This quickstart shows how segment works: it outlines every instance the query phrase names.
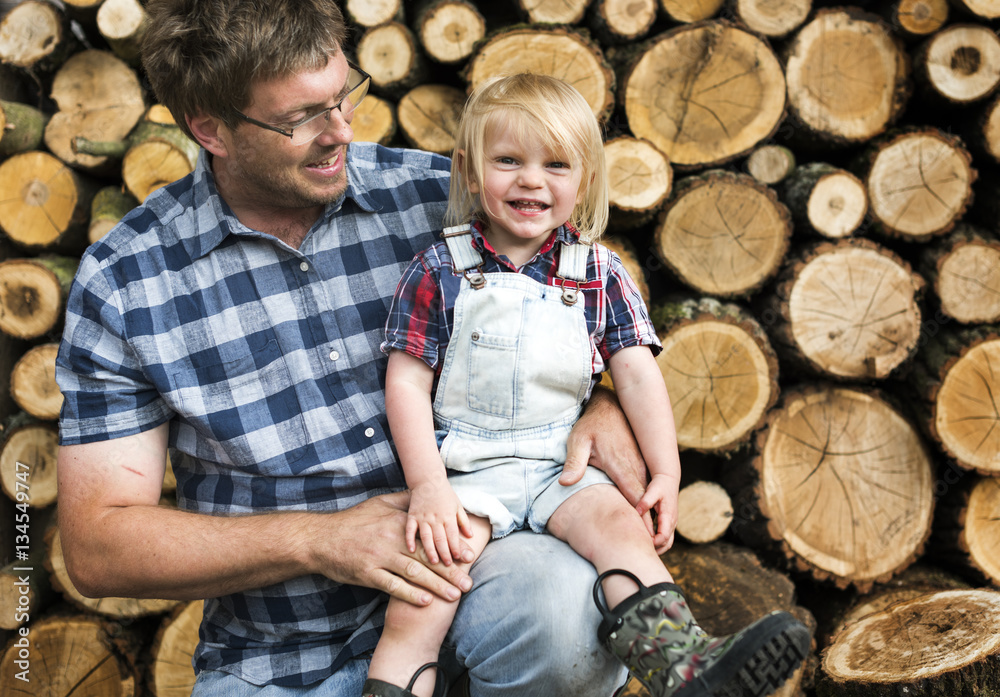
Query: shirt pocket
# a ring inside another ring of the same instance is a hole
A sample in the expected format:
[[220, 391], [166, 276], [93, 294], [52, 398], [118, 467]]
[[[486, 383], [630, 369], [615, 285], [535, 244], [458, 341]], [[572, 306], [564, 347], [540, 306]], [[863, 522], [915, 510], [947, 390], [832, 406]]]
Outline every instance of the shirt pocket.
[[515, 390], [517, 371], [518, 338], [488, 333], [480, 329], [471, 331], [470, 338], [468, 377], [468, 405], [471, 410], [508, 419], [514, 418]]

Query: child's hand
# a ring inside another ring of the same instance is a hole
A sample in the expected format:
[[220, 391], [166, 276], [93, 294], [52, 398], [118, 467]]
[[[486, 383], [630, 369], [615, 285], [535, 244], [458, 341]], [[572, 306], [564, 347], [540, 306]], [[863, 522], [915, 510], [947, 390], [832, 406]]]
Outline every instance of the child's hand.
[[636, 507], [639, 514], [645, 518], [650, 510], [655, 510], [657, 515], [657, 529], [652, 537], [657, 554], [663, 554], [672, 546], [674, 539], [674, 533], [678, 516], [677, 506], [679, 483], [678, 479], [662, 474], [658, 474], [653, 476], [649, 484]]
[[454, 559], [459, 559], [462, 551], [459, 534], [469, 538], [473, 533], [468, 515], [447, 480], [423, 483], [411, 489], [411, 496], [405, 533], [408, 548], [411, 553], [416, 551], [416, 539], [418, 535], [430, 562], [434, 565], [440, 561], [449, 566]]

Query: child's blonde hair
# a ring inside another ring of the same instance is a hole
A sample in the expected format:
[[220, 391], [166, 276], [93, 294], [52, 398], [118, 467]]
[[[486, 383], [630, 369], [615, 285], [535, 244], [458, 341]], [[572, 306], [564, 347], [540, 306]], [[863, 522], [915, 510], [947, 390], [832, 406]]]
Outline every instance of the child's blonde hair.
[[486, 144], [500, 129], [508, 129], [519, 141], [528, 135], [540, 138], [553, 153], [582, 168], [581, 188], [582, 194], [569, 222], [580, 232], [582, 241], [593, 242], [599, 238], [607, 225], [609, 200], [602, 131], [591, 107], [579, 92], [564, 81], [548, 76], [524, 73], [508, 76], [491, 78], [477, 88], [467, 102], [456, 134], [455, 153], [452, 162], [449, 203], [445, 218], [447, 225], [461, 225], [474, 216], [481, 217], [486, 215], [478, 196], [469, 191], [469, 182], [483, 182]]

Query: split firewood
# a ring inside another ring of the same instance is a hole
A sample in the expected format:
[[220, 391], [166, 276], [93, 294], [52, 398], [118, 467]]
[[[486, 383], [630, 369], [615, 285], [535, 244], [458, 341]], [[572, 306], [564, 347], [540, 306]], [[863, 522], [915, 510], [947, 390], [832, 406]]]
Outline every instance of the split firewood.
[[784, 74], [776, 56], [761, 38], [722, 20], [674, 28], [646, 43], [630, 58], [622, 58], [627, 65], [619, 92], [632, 136], [649, 140], [667, 155], [675, 167], [699, 167], [721, 164], [747, 153], [761, 141], [773, 135], [784, 115], [786, 90]]
[[817, 684], [818, 697], [886, 697], [904, 694], [917, 694], [932, 697], [953, 697], [957, 695], [986, 695], [1000, 691], [1000, 634], [996, 631], [1000, 618], [1000, 592], [980, 589], [938, 591], [892, 605], [882, 611], [871, 614], [846, 627], [823, 653], [821, 664], [824, 676]]
[[484, 38], [486, 31], [486, 21], [476, 6], [467, 0], [431, 0], [419, 6], [414, 24], [415, 30], [426, 53], [434, 60], [443, 64], [454, 65], [465, 61], [472, 53], [477, 42]]
[[96, 16], [97, 28], [115, 54], [127, 63], [134, 66], [139, 66], [141, 40], [147, 28], [148, 15], [139, 0], [102, 0]]
[[1000, 82], [1000, 37], [988, 26], [969, 24], [953, 24], [931, 35], [913, 55], [914, 77], [921, 95], [937, 102], [954, 106], [969, 103], [986, 97], [994, 92]]
[[964, 214], [972, 199], [972, 184], [978, 173], [972, 168], [971, 157], [958, 138], [930, 128], [916, 128], [874, 140], [858, 165], [864, 174], [870, 202], [870, 210], [876, 220], [877, 228], [884, 234], [916, 242], [927, 242], [934, 236], [947, 233]]
[[921, 347], [911, 383], [921, 398], [917, 401], [925, 427], [934, 441], [962, 467], [989, 476], [1000, 475], [1000, 404], [996, 396], [1000, 393], [1000, 376], [995, 368], [1000, 362], [1000, 327], [992, 325], [978, 325], [960, 329], [935, 324], [935, 336], [928, 334], [926, 343]]
[[780, 182], [793, 172], [796, 166], [796, 157], [792, 150], [782, 145], [767, 144], [756, 148], [748, 157], [746, 163], [747, 172], [758, 181], [766, 185], [773, 185]]
[[783, 181], [780, 190], [782, 199], [789, 208], [797, 231], [809, 232], [830, 239], [838, 239], [852, 235], [864, 222], [868, 209], [868, 195], [864, 183], [850, 172], [826, 163], [814, 162], [799, 166]]
[[359, 66], [371, 75], [371, 89], [379, 95], [396, 100], [410, 90], [426, 82], [429, 74], [428, 61], [420, 50], [417, 38], [407, 26], [399, 22], [392, 21], [367, 29], [358, 42], [357, 57]]
[[527, 22], [538, 24], [562, 24], [571, 25], [581, 22], [591, 0], [516, 0], [517, 9]]
[[62, 315], [70, 285], [79, 263], [79, 258], [50, 255], [42, 255], [37, 257], [9, 259], [0, 263], [0, 331], [20, 339], [36, 339], [48, 335], [54, 335], [57, 328], [61, 327]]
[[129, 193], [122, 191], [121, 186], [108, 186], [99, 190], [92, 201], [88, 238], [91, 243], [98, 241], [118, 223], [124, 215], [138, 205], [138, 201]]
[[25, 694], [21, 686], [30, 685], [29, 694], [63, 697], [74, 695], [100, 695], [110, 697], [131, 697], [141, 691], [139, 670], [137, 664], [139, 638], [136, 628], [125, 629], [117, 623], [109, 623], [94, 616], [57, 614], [32, 623], [27, 639], [29, 655], [39, 659], [30, 661], [26, 671], [27, 683], [17, 678], [20, 668], [16, 662], [21, 649], [13, 639], [6, 645], [0, 667], [0, 697], [12, 697]]
[[26, 104], [0, 100], [0, 157], [5, 157], [17, 153], [37, 149], [42, 141], [44, 130], [49, 118], [46, 114], [37, 109]]
[[9, 11], [0, 21], [0, 62], [23, 71], [40, 85], [42, 77], [51, 73], [64, 63], [79, 47], [79, 43], [71, 29], [68, 16], [53, 3], [42, 0], [23, 0]]
[[812, 0], [729, 0], [733, 17], [755, 33], [774, 39], [785, 37], [799, 29], [808, 17], [812, 9]]
[[819, 385], [783, 389], [781, 405], [772, 410], [756, 441], [757, 453], [750, 468], [737, 471], [748, 479], [735, 486], [733, 531], [746, 543], [779, 561], [778, 550], [799, 569], [844, 588], [852, 586], [863, 592], [910, 566], [922, 552], [931, 530], [934, 502], [931, 459], [917, 430], [900, 411], [873, 390]]
[[660, 0], [662, 8], [671, 19], [679, 23], [693, 23], [711, 19], [716, 16], [725, 4], [725, 0], [701, 0], [695, 3], [688, 0]]
[[49, 526], [45, 534], [45, 546], [47, 550], [45, 565], [50, 573], [53, 586], [74, 607], [110, 618], [119, 619], [132, 619], [169, 612], [181, 601], [143, 598], [124, 598], [114, 597], [92, 598], [83, 596], [73, 584], [66, 569], [58, 526]]
[[922, 254], [920, 271], [932, 289], [940, 304], [940, 311], [945, 315], [965, 324], [994, 323], [1000, 322], [1000, 239], [984, 229], [961, 222], [950, 235], [927, 247]]
[[56, 459], [58, 448], [58, 431], [56, 425], [50, 422], [36, 420], [22, 412], [10, 419], [5, 427], [6, 433], [0, 451], [0, 487], [11, 500], [17, 500], [18, 482], [22, 484], [20, 490], [24, 491], [23, 485], [27, 484], [30, 488], [30, 503], [32, 511], [39, 511], [57, 501]]
[[979, 585], [992, 584], [1000, 587], [1000, 526], [996, 525], [1000, 517], [1000, 478], [966, 473], [964, 477], [953, 476], [952, 482], [939, 499], [928, 556], [944, 566], [963, 570]]
[[354, 24], [364, 27], [374, 27], [392, 21], [402, 22], [404, 18], [402, 0], [346, 0], [344, 8], [347, 19]]
[[52, 96], [59, 109], [51, 118], [45, 130], [44, 141], [50, 152], [74, 167], [86, 171], [105, 175], [117, 168], [117, 162], [78, 152], [73, 147], [74, 138], [81, 137], [96, 141], [114, 141], [122, 139], [134, 128], [146, 109], [141, 85], [137, 75], [126, 63], [109, 51], [87, 50], [75, 54], [58, 70], [53, 79]]
[[673, 175], [669, 160], [663, 152], [650, 142], [629, 136], [618, 136], [607, 141], [604, 146], [612, 224], [617, 229], [630, 229], [639, 227], [653, 220], [671, 191]]
[[922, 313], [920, 306], [924, 282], [904, 260], [880, 245], [864, 238], [848, 238], [837, 242], [826, 242], [805, 247], [787, 258], [773, 293], [762, 299], [762, 315], [769, 323], [769, 333], [780, 356], [791, 365], [818, 375], [840, 379], [884, 379], [896, 373], [913, 358], [919, 345]]
[[27, 351], [16, 363], [10, 373], [10, 392], [14, 400], [21, 409], [37, 419], [53, 421], [58, 419], [63, 400], [62, 395], [55, 380], [55, 361], [58, 350], [58, 343], [53, 342], [36, 345]]
[[909, 41], [924, 39], [941, 29], [947, 22], [949, 18], [949, 0], [901, 0], [891, 3], [879, 3], [883, 16], [899, 35]]
[[461, 73], [472, 90], [492, 76], [522, 72], [551, 75], [561, 79], [576, 87], [591, 106], [600, 121], [606, 119], [613, 107], [615, 79], [613, 70], [607, 62], [599, 45], [585, 34], [568, 27], [553, 27], [535, 26], [502, 29], [483, 40]]
[[595, 0], [591, 4], [589, 27], [602, 45], [611, 46], [633, 42], [648, 35], [657, 17], [658, 7], [658, 0]]
[[203, 601], [196, 600], [178, 606], [163, 620], [154, 637], [151, 648], [150, 675], [149, 688], [155, 697], [189, 697], [195, 682], [195, 675], [191, 660], [199, 640], [199, 629], [203, 614]]
[[792, 229], [791, 216], [773, 190], [759, 183], [750, 176], [715, 170], [680, 180], [674, 184], [672, 192], [655, 228], [653, 251], [682, 282], [702, 294], [729, 297], [747, 296], [757, 291], [778, 272], [789, 244]]
[[86, 230], [91, 202], [100, 186], [96, 181], [73, 170], [61, 160], [45, 151], [30, 151], [14, 155], [0, 163], [0, 191], [7, 192], [0, 202], [0, 227], [10, 240], [27, 249], [80, 254], [86, 246]]
[[728, 529], [733, 519], [733, 506], [729, 495], [721, 485], [708, 481], [696, 481], [681, 489], [678, 496], [678, 519], [675, 532], [693, 544], [706, 544], [720, 539]]
[[789, 112], [796, 124], [802, 126], [813, 137], [834, 142], [855, 143], [865, 141], [882, 133], [901, 115], [909, 96], [909, 60], [901, 42], [886, 24], [877, 17], [852, 8], [823, 8], [790, 39], [785, 56], [785, 71], [789, 100]]
[[410, 91], [397, 103], [397, 122], [402, 135], [412, 147], [450, 156], [454, 147], [458, 124], [466, 99], [466, 94], [460, 89], [447, 85], [423, 84]]
[[650, 309], [663, 349], [656, 359], [670, 395], [678, 444], [682, 449], [725, 455], [748, 441], [753, 433], [763, 422], [778, 396], [778, 361], [763, 328], [748, 312], [737, 305], [706, 298], [675, 303], [659, 303]]

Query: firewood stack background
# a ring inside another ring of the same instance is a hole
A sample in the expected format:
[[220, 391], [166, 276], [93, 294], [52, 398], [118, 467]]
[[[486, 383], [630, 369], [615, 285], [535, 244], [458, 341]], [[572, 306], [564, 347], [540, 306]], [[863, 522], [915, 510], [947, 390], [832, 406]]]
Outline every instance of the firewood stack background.
[[[790, 609], [814, 628], [814, 652], [781, 695], [1000, 694], [1000, 221], [1000, 2], [993, 0], [912, 0], [831, 5], [803, 0], [438, 0], [423, 2], [343, 0], [359, 64], [373, 76], [372, 93], [354, 119], [356, 139], [451, 153], [453, 130], [468, 90], [493, 74], [526, 70], [557, 75], [578, 87], [605, 125], [613, 207], [606, 243], [619, 252], [650, 304], [665, 348], [658, 359], [673, 403], [684, 467], [677, 546], [663, 557], [710, 632], [728, 633], [769, 609]], [[0, 391], [0, 562], [0, 694], [187, 695], [200, 603], [80, 597], [65, 574], [59, 543], [55, 473], [60, 396], [52, 378], [66, 292], [82, 251], [153, 190], [190, 172], [197, 152], [151, 95], [137, 59], [146, 14], [138, 0], [0, 2], [0, 373], [10, 376]], [[634, 680], [627, 694], [645, 694]]]

